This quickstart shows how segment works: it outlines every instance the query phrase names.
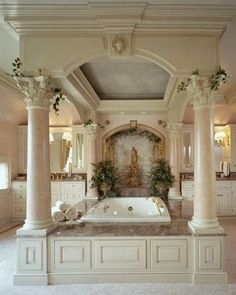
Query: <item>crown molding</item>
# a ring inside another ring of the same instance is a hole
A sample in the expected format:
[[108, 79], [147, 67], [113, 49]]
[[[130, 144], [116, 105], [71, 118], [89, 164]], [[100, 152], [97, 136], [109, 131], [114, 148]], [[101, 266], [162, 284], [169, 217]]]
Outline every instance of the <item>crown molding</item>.
[[146, 2], [130, 3], [124, 2], [122, 3], [92, 3], [80, 5], [16, 5], [0, 4], [0, 15], [4, 15], [4, 20], [12, 26], [17, 33], [24, 35], [68, 35], [73, 36], [82, 35], [103, 35], [108, 32], [123, 32], [146, 35], [147, 34], [200, 34], [221, 35], [227, 25], [236, 14], [236, 5], [151, 5]]
[[100, 100], [96, 93], [93, 89], [88, 81], [80, 69], [81, 68], [77, 68], [74, 72], [70, 74], [67, 78], [70, 82], [76, 89], [80, 94], [81, 96], [92, 109], [95, 110], [99, 104], [100, 102]]

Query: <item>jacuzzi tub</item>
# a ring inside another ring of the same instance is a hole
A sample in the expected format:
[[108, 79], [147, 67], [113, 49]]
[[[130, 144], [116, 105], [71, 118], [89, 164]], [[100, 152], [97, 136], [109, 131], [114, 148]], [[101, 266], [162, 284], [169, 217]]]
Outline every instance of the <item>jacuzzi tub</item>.
[[170, 217], [169, 212], [165, 204], [161, 200], [163, 207], [158, 210], [157, 206], [151, 198], [147, 199], [142, 197], [129, 197], [125, 198], [121, 197], [119, 198], [108, 198], [103, 200], [97, 204], [86, 213], [81, 219], [82, 221], [89, 222], [148, 222], [167, 223], [171, 221]]

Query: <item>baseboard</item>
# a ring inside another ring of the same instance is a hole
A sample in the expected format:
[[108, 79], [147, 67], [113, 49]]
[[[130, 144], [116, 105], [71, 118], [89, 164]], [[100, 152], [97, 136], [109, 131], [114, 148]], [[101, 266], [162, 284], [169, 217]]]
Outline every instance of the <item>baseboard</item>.
[[220, 273], [214, 273], [216, 274], [208, 273], [197, 273], [193, 274], [193, 283], [196, 284], [228, 284], [228, 273], [224, 272]]
[[139, 282], [146, 283], [192, 283], [192, 274], [162, 274], [140, 273], [135, 274], [133, 273], [122, 273], [106, 274], [102, 273], [90, 274], [66, 274], [51, 273], [49, 276], [49, 284], [78, 284], [84, 283], [88, 284], [97, 283], [141, 283]]
[[13, 284], [16, 285], [48, 285], [48, 275], [49, 274], [28, 275], [30, 274], [15, 274], [13, 278]]

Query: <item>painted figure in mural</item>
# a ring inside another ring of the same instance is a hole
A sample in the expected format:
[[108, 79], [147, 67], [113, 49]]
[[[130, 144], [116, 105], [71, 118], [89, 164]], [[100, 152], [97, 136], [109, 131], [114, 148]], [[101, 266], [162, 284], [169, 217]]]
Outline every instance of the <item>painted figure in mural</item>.
[[138, 162], [138, 153], [136, 149], [134, 148], [136, 147], [132, 147], [131, 154], [131, 163], [133, 164]]
[[114, 162], [114, 149], [112, 143], [109, 141], [108, 141], [105, 146], [105, 159], [110, 161]]
[[128, 184], [132, 186], [137, 186], [141, 184], [141, 179], [140, 181], [141, 176], [140, 169], [138, 163], [138, 153], [135, 147], [132, 147], [131, 154], [131, 164], [129, 168], [129, 173]]

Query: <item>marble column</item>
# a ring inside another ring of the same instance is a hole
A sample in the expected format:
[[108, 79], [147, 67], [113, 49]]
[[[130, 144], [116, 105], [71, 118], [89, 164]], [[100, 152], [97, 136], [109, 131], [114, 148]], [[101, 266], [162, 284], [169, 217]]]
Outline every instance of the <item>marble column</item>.
[[175, 176], [175, 182], [173, 186], [169, 191], [168, 196], [170, 199], [174, 199], [181, 200], [182, 198], [180, 192], [180, 185], [179, 181], [180, 181], [179, 177], [180, 169], [180, 156], [179, 158], [180, 152], [180, 133], [182, 125], [181, 123], [169, 123], [168, 125], [169, 139], [169, 150], [170, 148], [169, 157], [169, 162], [171, 169], [172, 174]]
[[214, 113], [215, 101], [217, 96], [217, 92], [212, 90], [208, 77], [192, 76], [187, 90], [193, 105], [194, 115], [194, 193], [194, 215], [192, 219], [189, 223], [189, 226], [194, 233], [222, 233], [223, 229], [219, 224], [216, 214], [216, 181], [214, 159]]
[[97, 153], [96, 144], [96, 139], [98, 127], [99, 126], [95, 123], [93, 124], [88, 125], [84, 128], [86, 129], [87, 147], [87, 193], [86, 197], [94, 199], [94, 198], [98, 198], [98, 193], [97, 188], [92, 188], [90, 187], [91, 183], [91, 179], [93, 175], [93, 171], [94, 167], [90, 164], [92, 163], [96, 163], [97, 162], [96, 157], [96, 151]]
[[27, 210], [25, 223], [23, 227], [24, 229], [35, 230], [48, 228], [53, 224], [51, 216], [51, 193], [50, 170], [50, 160], [49, 137], [49, 118], [50, 96], [51, 95], [48, 78], [43, 76], [38, 77], [22, 78], [17, 78], [18, 86], [26, 96], [25, 101], [27, 105], [28, 117], [28, 143], [27, 166]]

